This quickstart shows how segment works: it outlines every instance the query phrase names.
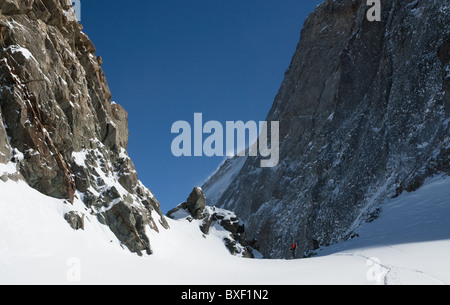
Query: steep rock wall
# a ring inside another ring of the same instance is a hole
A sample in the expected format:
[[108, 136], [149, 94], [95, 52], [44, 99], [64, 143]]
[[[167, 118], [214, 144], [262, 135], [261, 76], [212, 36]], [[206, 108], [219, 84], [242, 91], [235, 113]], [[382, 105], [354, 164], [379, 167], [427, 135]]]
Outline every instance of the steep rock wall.
[[[450, 4], [446, 1], [382, 1], [382, 22], [368, 22], [366, 1], [355, 0], [329, 1], [323, 3], [306, 19], [298, 46], [267, 120], [280, 122], [280, 164], [274, 168], [259, 169], [259, 158], [249, 157], [237, 176], [217, 202], [210, 203], [236, 212], [245, 221], [248, 239], [259, 239], [259, 248], [266, 257], [277, 258], [288, 257], [290, 244], [294, 241], [298, 243], [300, 251], [306, 255], [318, 247], [349, 238], [354, 228], [366, 219], [376, 216], [377, 206], [385, 198], [398, 195], [405, 190], [412, 191], [421, 185], [425, 177], [441, 172], [449, 173], [450, 72]], [[226, 175], [225, 167], [210, 179]], [[202, 186], [207, 194], [215, 184]]]

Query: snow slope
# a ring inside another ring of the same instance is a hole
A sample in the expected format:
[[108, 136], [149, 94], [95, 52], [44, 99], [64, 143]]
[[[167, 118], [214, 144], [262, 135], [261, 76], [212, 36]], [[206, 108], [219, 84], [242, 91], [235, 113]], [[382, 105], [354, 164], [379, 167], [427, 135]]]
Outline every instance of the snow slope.
[[235, 156], [227, 159], [221, 164], [217, 170], [212, 176], [208, 178], [202, 188], [208, 200], [208, 204], [215, 205], [223, 194], [239, 173], [244, 165], [246, 161], [248, 156], [243, 157]]
[[204, 237], [195, 225], [187, 222], [168, 219], [171, 230], [161, 229], [159, 234], [149, 228], [150, 242], [155, 255], [139, 257], [121, 248], [120, 243], [107, 227], [102, 225], [93, 217], [87, 216], [84, 231], [73, 231], [62, 217], [69, 210], [84, 211], [84, 206], [78, 201], [71, 205], [43, 195], [32, 189], [25, 182], [0, 181], [0, 284], [206, 284], [450, 284], [450, 177], [435, 177], [428, 180], [424, 186], [414, 193], [406, 193], [397, 198], [385, 202], [380, 217], [372, 222], [362, 225], [358, 230], [359, 237], [323, 249], [313, 258], [297, 260], [252, 260], [230, 256], [220, 237], [220, 232]]

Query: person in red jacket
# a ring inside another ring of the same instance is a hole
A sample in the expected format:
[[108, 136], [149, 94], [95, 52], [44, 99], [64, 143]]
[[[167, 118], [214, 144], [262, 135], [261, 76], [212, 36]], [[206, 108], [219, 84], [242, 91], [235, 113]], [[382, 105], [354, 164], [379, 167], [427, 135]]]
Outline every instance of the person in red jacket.
[[295, 251], [297, 247], [296, 243], [294, 242], [291, 247], [290, 251], [292, 252], [292, 255], [294, 259], [296, 258]]

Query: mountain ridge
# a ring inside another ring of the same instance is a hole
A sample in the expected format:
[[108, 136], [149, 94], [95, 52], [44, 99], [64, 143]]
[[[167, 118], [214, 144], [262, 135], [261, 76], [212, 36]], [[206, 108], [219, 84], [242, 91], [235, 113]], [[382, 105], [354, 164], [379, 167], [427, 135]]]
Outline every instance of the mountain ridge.
[[[366, 18], [367, 7], [364, 2], [351, 0], [337, 1], [328, 0], [322, 3], [305, 21], [299, 44], [266, 120], [280, 122], [280, 165], [272, 169], [263, 169], [258, 166], [259, 158], [249, 157], [237, 176], [214, 204], [236, 212], [245, 221], [248, 237], [260, 240], [262, 254], [269, 258], [284, 258], [289, 256], [288, 249], [294, 239], [299, 245], [299, 250], [306, 255], [319, 246], [326, 245], [350, 238], [353, 230], [372, 215], [386, 198], [417, 189], [426, 178], [438, 173], [449, 173], [449, 137], [450, 97], [448, 71], [449, 66], [450, 6], [440, 1], [393, 1], [382, 5], [382, 22], [369, 22]], [[213, 179], [227, 174], [219, 169]], [[205, 193], [209, 193], [208, 182], [204, 185]]]

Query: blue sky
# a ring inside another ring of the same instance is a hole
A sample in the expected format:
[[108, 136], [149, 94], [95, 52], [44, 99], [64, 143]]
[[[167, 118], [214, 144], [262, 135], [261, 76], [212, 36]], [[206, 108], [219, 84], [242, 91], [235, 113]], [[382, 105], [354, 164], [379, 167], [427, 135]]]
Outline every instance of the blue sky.
[[202, 112], [204, 121], [263, 121], [270, 109], [299, 40], [301, 28], [305, 19], [322, 0], [302, 1], [298, 0], [174, 0], [127, 1], [110, 0], [81, 0], [81, 15], [85, 33], [90, 37], [103, 61], [103, 67], [114, 101], [122, 105], [128, 112], [130, 136], [127, 150], [135, 165], [140, 179], [156, 196], [164, 213], [186, 199], [194, 186], [200, 186], [217, 168], [225, 160], [221, 157], [174, 157], [171, 152], [171, 144], [176, 135], [171, 133], [171, 125], [180, 119], [193, 123], [194, 113]]

